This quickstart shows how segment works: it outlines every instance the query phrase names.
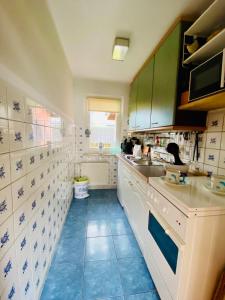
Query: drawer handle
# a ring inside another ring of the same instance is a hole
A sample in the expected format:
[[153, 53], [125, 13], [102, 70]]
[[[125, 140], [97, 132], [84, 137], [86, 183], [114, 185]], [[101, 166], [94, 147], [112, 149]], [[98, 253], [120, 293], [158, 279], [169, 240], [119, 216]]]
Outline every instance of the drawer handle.
[[159, 123], [157, 122], [152, 122], [152, 125], [157, 125]]

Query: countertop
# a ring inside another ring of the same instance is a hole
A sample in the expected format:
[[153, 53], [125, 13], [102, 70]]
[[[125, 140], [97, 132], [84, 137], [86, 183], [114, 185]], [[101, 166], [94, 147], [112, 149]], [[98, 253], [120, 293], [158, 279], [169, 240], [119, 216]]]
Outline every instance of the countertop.
[[184, 186], [173, 186], [170, 184], [166, 183], [160, 178], [149, 178], [149, 182], [155, 189], [183, 212], [188, 215], [193, 214], [195, 215], [218, 214], [218, 213], [225, 214], [225, 196], [215, 194], [205, 188], [204, 185], [209, 179], [205, 176], [196, 177], [192, 176], [194, 177], [189, 177], [190, 185]]
[[118, 156], [117, 154], [118, 159], [122, 160], [123, 162], [139, 175], [147, 182], [148, 182], [150, 177], [159, 177], [163, 175], [164, 175], [164, 166], [162, 165], [158, 166], [154, 165], [150, 166], [137, 166], [132, 164], [129, 160], [125, 158], [123, 154], [119, 154]]

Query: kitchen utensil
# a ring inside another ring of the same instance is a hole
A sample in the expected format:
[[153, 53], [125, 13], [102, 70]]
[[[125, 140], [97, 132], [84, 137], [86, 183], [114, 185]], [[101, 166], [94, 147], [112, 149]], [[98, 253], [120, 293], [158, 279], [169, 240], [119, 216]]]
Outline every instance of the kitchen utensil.
[[210, 181], [208, 182], [203, 184], [203, 187], [207, 189], [207, 191], [209, 191], [215, 194], [225, 196], [225, 192], [217, 190], [211, 187], [211, 182]]
[[167, 152], [173, 155], [174, 157], [174, 165], [184, 165], [184, 164], [181, 160], [179, 156], [179, 146], [175, 143], [169, 143], [166, 148]]
[[173, 183], [167, 180], [166, 177], [167, 176], [162, 176], [159, 178], [161, 178], [163, 182], [171, 186], [176, 187], [180, 187], [189, 186], [190, 184], [189, 180], [186, 176], [185, 180], [180, 181], [177, 183]]

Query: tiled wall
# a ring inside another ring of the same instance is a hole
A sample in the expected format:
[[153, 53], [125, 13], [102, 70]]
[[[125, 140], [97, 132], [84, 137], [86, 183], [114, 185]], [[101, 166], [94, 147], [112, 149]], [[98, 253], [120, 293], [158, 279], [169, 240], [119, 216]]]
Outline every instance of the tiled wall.
[[71, 180], [73, 176], [74, 168], [71, 162], [74, 158], [75, 150], [74, 128], [72, 124], [30, 98], [22, 92], [1, 81], [0, 86], [0, 299], [31, 300], [38, 299], [46, 273], [50, 264], [56, 243], [60, 235], [61, 229], [69, 207], [72, 196], [72, 187]]
[[[88, 139], [85, 135], [85, 128], [81, 127], [82, 126], [77, 126], [76, 129], [76, 162], [77, 162], [75, 170], [76, 174], [76, 176], [79, 176], [79, 163], [83, 161], [87, 162], [90, 161], [94, 161], [98, 162], [103, 160], [108, 162], [109, 163], [108, 182], [110, 187], [116, 187], [117, 181], [117, 159], [115, 155], [106, 154], [100, 155], [96, 153], [88, 153], [88, 144], [89, 140]], [[85, 175], [89, 175], [87, 174], [82, 174]], [[96, 172], [98, 171], [97, 169]]]
[[153, 157], [161, 157], [169, 161], [173, 158], [165, 151], [165, 146], [170, 142], [175, 142], [179, 145], [180, 149], [180, 155], [182, 160], [186, 163], [190, 163], [192, 168], [198, 168], [202, 172], [212, 174], [225, 175], [225, 109], [220, 110], [210, 111], [207, 118], [207, 130], [203, 133], [199, 135], [199, 158], [197, 163], [196, 159], [196, 155], [193, 162], [193, 157], [195, 138], [195, 133], [188, 133], [187, 138], [185, 140], [183, 133], [179, 132], [163, 133], [147, 134], [140, 137], [147, 143], [154, 144], [158, 135], [160, 140], [161, 146], [154, 146], [153, 151]]

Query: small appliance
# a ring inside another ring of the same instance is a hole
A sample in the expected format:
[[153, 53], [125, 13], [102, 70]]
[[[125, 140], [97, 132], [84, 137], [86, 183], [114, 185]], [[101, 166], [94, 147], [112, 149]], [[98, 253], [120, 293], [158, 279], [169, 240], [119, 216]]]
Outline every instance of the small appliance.
[[190, 73], [189, 92], [189, 102], [197, 100], [222, 91], [225, 89], [225, 49], [222, 51], [193, 69]]

